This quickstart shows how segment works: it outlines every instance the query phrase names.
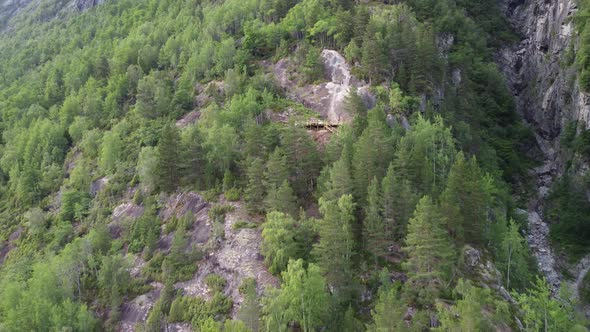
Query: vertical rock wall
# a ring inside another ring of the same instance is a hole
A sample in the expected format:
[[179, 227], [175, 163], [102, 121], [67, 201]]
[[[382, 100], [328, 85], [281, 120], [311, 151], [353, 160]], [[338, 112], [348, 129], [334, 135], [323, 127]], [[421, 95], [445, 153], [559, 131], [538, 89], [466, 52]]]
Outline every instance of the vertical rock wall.
[[568, 121], [575, 120], [590, 128], [590, 97], [581, 92], [577, 83], [576, 68], [572, 65], [576, 43], [576, 37], [572, 19], [577, 9], [575, 0], [499, 0], [503, 11], [516, 32], [520, 34], [520, 41], [501, 50], [498, 55], [498, 62], [514, 95], [517, 110], [529, 126], [533, 129], [539, 148], [538, 157], [543, 160], [543, 165], [534, 170], [538, 192], [530, 201], [526, 211], [521, 211], [528, 214], [529, 226], [528, 242], [539, 264], [539, 268], [545, 276], [555, 292], [564, 278], [557, 270], [555, 262], [557, 258], [552, 250], [548, 237], [550, 229], [543, 218], [545, 198], [553, 181], [563, 174], [566, 160], [560, 148], [560, 135]]
[[590, 122], [590, 98], [581, 92], [576, 81], [576, 69], [568, 64], [568, 58], [572, 59], [575, 42], [574, 26], [571, 19], [577, 9], [575, 0], [501, 0], [502, 9], [515, 30], [521, 35], [521, 42], [504, 49], [500, 52], [499, 61], [508, 81], [510, 88], [515, 96], [517, 109], [526, 121], [534, 129], [543, 152], [551, 157], [559, 150], [559, 136], [567, 120], [580, 120], [588, 126]]

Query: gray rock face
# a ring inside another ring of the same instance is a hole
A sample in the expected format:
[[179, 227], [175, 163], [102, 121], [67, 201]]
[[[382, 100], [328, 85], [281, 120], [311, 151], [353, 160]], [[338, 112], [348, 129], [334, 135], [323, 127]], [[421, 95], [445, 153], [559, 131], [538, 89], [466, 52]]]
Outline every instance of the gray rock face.
[[538, 212], [532, 211], [528, 213], [529, 234], [527, 236], [527, 241], [533, 253], [537, 260], [539, 270], [545, 275], [547, 281], [554, 292], [560, 287], [561, 276], [557, 271], [555, 267], [555, 259], [549, 241], [549, 226], [541, 218]]
[[300, 102], [307, 107], [317, 112], [320, 117], [332, 124], [349, 123], [352, 119], [352, 115], [345, 110], [345, 100], [351, 90], [355, 89], [368, 108], [374, 107], [376, 100], [369, 90], [369, 85], [355, 78], [351, 73], [351, 69], [343, 56], [336, 51], [326, 49], [322, 51], [321, 56], [324, 66], [324, 72], [327, 82], [313, 85], [305, 85], [301, 86], [291, 73], [296, 69], [288, 58], [281, 60], [274, 65], [273, 70], [275, 76], [279, 84], [290, 98]]
[[479, 251], [472, 247], [468, 246], [464, 249], [464, 253], [465, 261], [466, 265], [471, 268], [475, 268], [480, 262], [481, 259], [481, 255]]
[[219, 241], [214, 249], [210, 250], [204, 259], [198, 263], [199, 267], [192, 279], [175, 285], [186, 296], [199, 296], [209, 300], [210, 294], [205, 281], [206, 277], [211, 274], [217, 274], [222, 276], [226, 279], [227, 283], [224, 293], [233, 299], [234, 306], [231, 313], [234, 318], [243, 300], [238, 288], [246, 278], [255, 278], [260, 295], [268, 288], [279, 286], [278, 279], [271, 274], [265, 266], [260, 250], [262, 238], [260, 229], [237, 229], [233, 226], [239, 221], [248, 220], [248, 215], [241, 203], [237, 202], [224, 202], [233, 206], [235, 210], [226, 214], [224, 226], [224, 237]]
[[105, 0], [73, 0], [73, 4], [77, 10], [82, 11], [84, 11], [98, 5], [102, 4]]
[[[227, 282], [223, 293], [233, 300], [231, 315], [235, 318], [243, 301], [239, 288], [245, 278], [252, 278], [256, 280], [258, 294], [262, 294], [270, 287], [276, 288], [280, 285], [278, 279], [270, 273], [264, 264], [264, 259], [260, 251], [262, 237], [260, 228], [235, 228], [235, 224], [250, 218], [242, 203], [221, 201], [221, 205], [230, 205], [235, 209], [226, 214], [223, 229], [224, 236], [216, 239], [212, 232], [214, 221], [210, 220], [208, 213], [212, 205], [195, 192], [184, 192], [165, 197], [160, 203], [162, 207], [159, 216], [165, 223], [174, 217], [181, 217], [190, 212], [195, 218], [189, 229], [189, 243], [192, 248], [198, 248], [205, 252], [203, 259], [197, 262], [198, 269], [190, 280], [179, 282], [173, 286], [184, 296], [199, 297], [209, 300], [212, 294], [206, 282], [207, 275], [216, 274], [222, 276]], [[146, 321], [150, 311], [159, 297], [163, 284], [156, 282], [151, 283], [153, 290], [129, 300], [123, 304], [121, 322], [118, 331], [135, 331], [138, 325]], [[113, 218], [133, 218], [141, 207], [129, 203], [125, 203], [118, 206], [113, 213]], [[146, 263], [140, 256], [136, 257], [130, 273], [134, 278], [139, 278]], [[162, 234], [157, 250], [166, 254], [169, 249], [173, 234]], [[165, 331], [192, 331], [189, 324], [170, 324]]]
[[575, 68], [564, 63], [565, 55], [573, 41], [574, 27], [571, 18], [577, 9], [575, 0], [502, 0], [501, 4], [504, 12], [513, 26], [523, 37], [520, 43], [501, 50], [499, 60], [501, 67], [507, 78], [509, 86], [516, 97], [517, 108], [527, 122], [533, 127], [540, 138], [547, 141], [555, 148], [565, 121], [569, 119], [582, 121], [588, 125], [590, 113], [590, 105], [588, 97], [580, 91], [575, 79]]
[[[500, 50], [497, 60], [506, 77], [508, 85], [515, 97], [516, 108], [529, 126], [534, 129], [535, 136], [544, 161], [544, 165], [533, 170], [537, 185], [537, 195], [530, 200], [526, 213], [530, 231], [527, 238], [530, 247], [538, 262], [540, 271], [545, 275], [555, 295], [563, 277], [555, 268], [556, 258], [552, 251], [548, 238], [549, 228], [543, 215], [544, 201], [554, 179], [563, 174], [565, 161], [560, 152], [560, 135], [566, 123], [571, 120], [576, 120], [588, 127], [590, 123], [590, 97], [581, 92], [576, 80], [576, 69], [567, 63], [567, 53], [572, 51], [575, 42], [572, 18], [577, 9], [576, 0], [501, 0], [500, 4], [506, 16], [513, 27], [523, 38], [520, 42]], [[584, 274], [587, 269], [579, 268]]]

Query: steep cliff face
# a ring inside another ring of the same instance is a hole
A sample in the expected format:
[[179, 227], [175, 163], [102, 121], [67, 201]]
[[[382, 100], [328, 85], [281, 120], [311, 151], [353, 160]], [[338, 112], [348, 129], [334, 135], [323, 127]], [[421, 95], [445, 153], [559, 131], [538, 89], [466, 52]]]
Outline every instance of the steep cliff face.
[[[567, 122], [573, 120], [590, 127], [590, 97], [580, 91], [576, 77], [576, 70], [572, 64], [576, 42], [576, 38], [572, 18], [577, 9], [575, 0], [500, 0], [501, 8], [513, 27], [521, 37], [521, 41], [499, 51], [498, 62], [507, 79], [507, 83], [514, 95], [517, 109], [527, 124], [533, 129], [540, 150], [537, 156], [544, 164], [534, 170], [538, 192], [536, 196], [531, 199], [527, 210], [530, 234], [527, 239], [539, 263], [539, 267], [555, 290], [559, 286], [563, 279], [555, 265], [556, 258], [549, 244], [549, 227], [543, 217], [543, 206], [553, 180], [563, 174], [566, 159], [560, 145], [560, 136]], [[574, 267], [571, 273], [578, 274], [588, 270]]]
[[502, 9], [515, 29], [522, 37], [520, 43], [501, 50], [500, 61], [516, 100], [518, 110], [535, 131], [543, 152], [550, 155], [559, 151], [559, 136], [566, 120], [579, 120], [590, 125], [590, 98], [581, 92], [576, 82], [576, 69], [568, 63], [568, 57], [572, 56], [573, 48], [575, 43], [573, 23], [571, 19], [577, 8], [574, 0], [501, 0]]

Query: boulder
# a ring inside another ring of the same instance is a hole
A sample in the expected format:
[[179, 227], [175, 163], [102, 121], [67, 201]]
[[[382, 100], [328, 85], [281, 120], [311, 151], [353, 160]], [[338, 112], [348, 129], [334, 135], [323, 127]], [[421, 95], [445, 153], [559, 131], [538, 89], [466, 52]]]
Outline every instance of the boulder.
[[481, 258], [481, 253], [476, 249], [470, 246], [466, 246], [464, 249], [464, 260], [467, 266], [472, 269], [476, 267], [480, 264]]

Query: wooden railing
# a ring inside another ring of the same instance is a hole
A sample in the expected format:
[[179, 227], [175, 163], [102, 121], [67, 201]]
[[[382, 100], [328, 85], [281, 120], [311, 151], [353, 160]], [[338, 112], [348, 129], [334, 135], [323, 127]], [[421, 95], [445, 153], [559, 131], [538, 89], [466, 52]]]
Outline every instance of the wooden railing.
[[336, 123], [331, 123], [326, 121], [314, 119], [311, 119], [306, 122], [303, 126], [311, 130], [322, 130], [324, 129], [334, 133], [339, 125]]

